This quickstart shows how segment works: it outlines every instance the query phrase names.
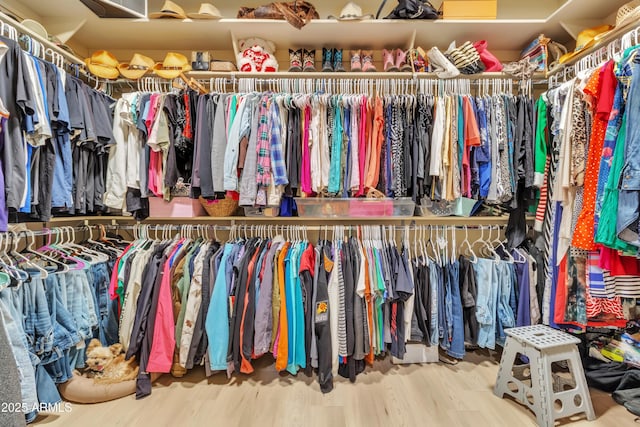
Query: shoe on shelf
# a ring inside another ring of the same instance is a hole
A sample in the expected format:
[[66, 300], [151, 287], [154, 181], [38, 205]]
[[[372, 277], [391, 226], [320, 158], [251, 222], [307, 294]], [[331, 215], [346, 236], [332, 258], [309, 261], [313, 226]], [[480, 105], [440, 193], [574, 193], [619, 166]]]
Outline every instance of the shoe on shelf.
[[448, 60], [442, 52], [436, 47], [432, 47], [427, 53], [428, 60], [437, 76], [440, 78], [452, 78], [457, 77], [461, 72], [456, 68], [452, 62]]
[[302, 51], [301, 49], [295, 50], [289, 49], [289, 58], [290, 66], [288, 70], [290, 72], [301, 72], [302, 70]]
[[412, 71], [412, 67], [411, 66], [407, 61], [407, 52], [399, 48], [395, 50], [395, 53], [396, 57], [395, 64], [396, 68], [403, 72]]
[[314, 72], [316, 71], [315, 64], [315, 49], [311, 50], [304, 49], [303, 52], [303, 71], [306, 72]]
[[333, 49], [333, 71], [338, 72], [344, 72], [346, 71], [343, 65], [343, 49], [339, 49], [335, 48], [337, 49]]
[[371, 50], [363, 50], [362, 53], [362, 71], [367, 72], [376, 72], [377, 70], [374, 64], [373, 63], [373, 51]]
[[322, 59], [322, 71], [325, 72], [332, 72], [334, 71], [333, 62], [333, 49], [329, 48], [323, 48]]
[[480, 40], [473, 44], [479, 55], [481, 60], [485, 66], [485, 72], [499, 72], [503, 70], [503, 66], [501, 62], [488, 50], [488, 44], [486, 40]]
[[357, 72], [362, 71], [361, 52], [360, 50], [351, 50], [350, 70], [353, 72]]
[[394, 51], [392, 50], [383, 49], [383, 67], [385, 72], [395, 72], [399, 71], [399, 69], [396, 65], [394, 61]]
[[420, 47], [410, 49], [408, 55], [410, 63], [413, 68], [412, 69], [413, 72], [427, 72], [428, 68], [427, 53]]

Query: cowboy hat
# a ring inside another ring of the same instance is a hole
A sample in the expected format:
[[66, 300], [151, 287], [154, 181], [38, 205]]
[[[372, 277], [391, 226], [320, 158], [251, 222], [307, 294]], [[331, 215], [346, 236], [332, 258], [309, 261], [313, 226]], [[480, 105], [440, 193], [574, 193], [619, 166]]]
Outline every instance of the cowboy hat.
[[160, 18], [167, 18], [186, 19], [187, 17], [184, 11], [184, 9], [175, 3], [169, 0], [166, 0], [159, 12], [150, 13], [149, 18], [155, 19]]
[[140, 78], [149, 71], [152, 70], [155, 64], [152, 58], [136, 53], [135, 53], [129, 63], [123, 63], [118, 66], [120, 74], [124, 77], [130, 79], [135, 80]]
[[109, 52], [104, 50], [94, 51], [90, 58], [85, 59], [85, 62], [90, 72], [96, 76], [108, 79], [115, 79], [119, 76], [118, 63], [117, 59]]
[[561, 65], [562, 64], [570, 60], [581, 52], [594, 46], [609, 32], [614, 28], [610, 25], [602, 25], [595, 27], [586, 29], [580, 32], [577, 37], [575, 50], [562, 56], [558, 61]]
[[363, 15], [362, 10], [360, 6], [353, 2], [350, 2], [345, 5], [341, 11], [340, 16], [336, 17], [330, 14], [329, 19], [336, 19], [342, 21], [351, 21], [369, 19], [373, 18], [372, 14]]
[[623, 26], [632, 21], [636, 21], [640, 16], [640, 0], [634, 0], [625, 4], [619, 8], [616, 17], [616, 23], [615, 27], [618, 28]]
[[191, 70], [191, 66], [187, 58], [183, 54], [172, 52], [168, 52], [165, 57], [162, 63], [156, 63], [153, 69], [155, 74], [162, 78], [169, 79], [173, 79], [177, 77], [183, 72]]
[[187, 17], [194, 19], [221, 19], [222, 16], [219, 10], [213, 5], [209, 3], [201, 3], [198, 13], [189, 13]]

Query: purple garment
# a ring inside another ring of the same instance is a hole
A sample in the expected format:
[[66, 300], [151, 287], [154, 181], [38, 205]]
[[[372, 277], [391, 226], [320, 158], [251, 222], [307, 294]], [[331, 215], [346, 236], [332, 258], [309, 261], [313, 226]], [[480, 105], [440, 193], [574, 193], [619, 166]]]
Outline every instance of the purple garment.
[[[532, 325], [531, 324], [530, 293], [529, 260], [523, 263], [514, 262], [516, 273], [517, 284], [519, 289], [518, 298], [516, 320], [516, 327]], [[514, 249], [512, 252], [513, 257], [517, 260], [523, 258]]]

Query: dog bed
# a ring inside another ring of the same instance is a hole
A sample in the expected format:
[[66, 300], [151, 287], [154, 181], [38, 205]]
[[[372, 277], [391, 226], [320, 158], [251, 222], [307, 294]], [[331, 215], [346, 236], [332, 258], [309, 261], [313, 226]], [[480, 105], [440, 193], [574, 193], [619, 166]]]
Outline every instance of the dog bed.
[[[96, 383], [93, 378], [89, 378], [81, 375], [74, 371], [73, 378], [65, 383], [60, 384], [58, 388], [61, 396], [67, 401], [84, 404], [105, 402], [127, 396], [135, 393], [136, 387], [136, 380], [131, 380], [110, 384], [104, 384]], [[153, 382], [159, 378], [162, 374], [158, 373], [151, 373], [151, 381]]]

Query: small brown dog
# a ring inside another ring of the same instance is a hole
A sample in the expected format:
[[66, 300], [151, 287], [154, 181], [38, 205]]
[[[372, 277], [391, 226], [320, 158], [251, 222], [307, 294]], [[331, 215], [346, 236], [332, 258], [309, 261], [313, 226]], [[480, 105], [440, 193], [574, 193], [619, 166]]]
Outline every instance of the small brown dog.
[[123, 349], [121, 344], [115, 344], [108, 347], [103, 347], [98, 339], [93, 338], [89, 343], [86, 350], [86, 361], [87, 369], [93, 373], [94, 381], [101, 383], [118, 383], [123, 381], [132, 380], [137, 377], [139, 368], [134, 356], [130, 360], [125, 360], [125, 355], [122, 353]]

